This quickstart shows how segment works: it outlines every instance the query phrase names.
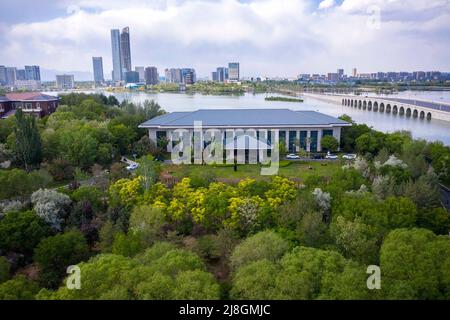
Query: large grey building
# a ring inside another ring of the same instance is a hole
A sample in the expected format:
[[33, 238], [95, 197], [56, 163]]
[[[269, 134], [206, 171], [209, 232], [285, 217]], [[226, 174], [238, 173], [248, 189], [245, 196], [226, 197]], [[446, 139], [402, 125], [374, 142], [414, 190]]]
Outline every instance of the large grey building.
[[103, 67], [102, 57], [92, 57], [93, 65], [94, 82], [98, 84], [104, 82], [104, 78]]
[[113, 65], [112, 78], [113, 81], [120, 81], [123, 79], [122, 72], [122, 66], [121, 47], [121, 43], [120, 30], [116, 29], [112, 29], [114, 30], [111, 30], [111, 35], [112, 57], [112, 61]]
[[289, 152], [296, 152], [302, 149], [309, 152], [321, 152], [321, 137], [329, 135], [333, 136], [340, 142], [341, 128], [351, 124], [337, 118], [313, 111], [295, 111], [287, 109], [209, 109], [189, 112], [175, 112], [156, 117], [143, 123], [138, 127], [148, 129], [150, 139], [156, 143], [164, 139], [168, 139], [167, 151], [171, 151], [174, 146], [180, 141], [180, 129], [188, 136], [186, 140], [192, 145], [194, 134], [198, 134], [203, 146], [209, 143], [204, 140], [208, 129], [213, 129], [218, 132], [219, 140], [229, 149], [239, 145], [244, 149], [256, 149], [261, 152], [260, 146], [265, 149], [279, 142], [283, 142]]
[[56, 85], [58, 89], [72, 89], [75, 87], [74, 82], [74, 75], [69, 75], [63, 74], [65, 75], [56, 75]]
[[230, 62], [228, 66], [228, 79], [231, 81], [239, 81], [240, 79], [240, 67], [239, 62]]
[[0, 65], [0, 85], [6, 85], [7, 81], [7, 70], [5, 66]]
[[17, 71], [16, 67], [6, 67], [6, 84], [10, 86], [14, 86], [17, 79]]
[[158, 84], [159, 80], [159, 76], [158, 73], [157, 68], [152, 66], [153, 67], [147, 67], [145, 70], [145, 81], [147, 85], [153, 85]]
[[122, 72], [127, 72], [132, 71], [131, 55], [130, 42], [130, 38], [129, 27], [125, 27], [124, 29], [123, 27], [120, 37], [120, 44], [122, 63]]
[[25, 66], [25, 79], [23, 80], [30, 80], [41, 81], [40, 68], [39, 66], [34, 65], [32, 66]]

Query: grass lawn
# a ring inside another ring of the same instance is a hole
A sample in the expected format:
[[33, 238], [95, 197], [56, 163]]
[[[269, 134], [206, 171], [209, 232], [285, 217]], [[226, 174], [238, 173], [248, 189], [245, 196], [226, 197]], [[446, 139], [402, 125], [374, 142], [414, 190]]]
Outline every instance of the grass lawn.
[[[254, 164], [242, 164], [238, 166], [236, 173], [232, 166], [197, 165], [168, 165], [166, 169], [174, 176], [180, 178], [187, 176], [192, 173], [204, 172], [206, 170], [211, 171], [217, 178], [234, 179], [241, 179], [248, 178], [261, 179], [267, 177], [260, 174], [262, 166]], [[322, 162], [290, 161], [287, 166], [285, 161], [279, 169], [279, 175], [291, 178], [298, 178], [302, 180], [313, 174], [317, 174], [321, 176], [330, 176], [343, 164], [339, 161]]]

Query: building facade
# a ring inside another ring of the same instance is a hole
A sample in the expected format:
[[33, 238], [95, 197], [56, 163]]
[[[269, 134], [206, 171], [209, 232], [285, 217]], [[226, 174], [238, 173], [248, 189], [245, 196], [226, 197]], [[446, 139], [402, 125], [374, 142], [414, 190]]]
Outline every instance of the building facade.
[[102, 57], [92, 57], [93, 64], [93, 68], [94, 82], [97, 84], [103, 83], [104, 81], [103, 64]]
[[141, 66], [136, 66], [134, 71], [138, 72], [139, 74], [139, 82], [144, 82], [145, 80], [145, 67]]
[[34, 65], [32, 66], [25, 66], [25, 80], [28, 80], [41, 81], [40, 68], [39, 66]]
[[112, 58], [113, 67], [112, 76], [112, 80], [115, 81], [121, 81], [122, 79], [122, 66], [121, 47], [121, 43], [120, 30], [116, 29], [112, 29], [111, 32], [111, 36]]
[[127, 84], [130, 83], [138, 83], [139, 81], [139, 73], [135, 71], [128, 71], [124, 73], [125, 77], [125, 79], [124, 79]]
[[47, 95], [37, 92], [23, 92], [19, 93], [8, 93], [4, 96], [0, 96], [0, 118], [6, 118], [13, 115], [17, 109], [22, 109], [23, 113], [31, 114], [36, 116], [41, 117], [48, 115], [56, 111], [59, 103], [59, 97]]
[[154, 85], [158, 84], [159, 80], [159, 76], [158, 73], [157, 68], [152, 66], [153, 67], [147, 67], [145, 70], [145, 81], [147, 85]]
[[239, 81], [240, 79], [240, 66], [238, 62], [230, 62], [228, 66], [228, 79], [231, 81]]
[[121, 61], [122, 68], [122, 72], [128, 72], [132, 71], [131, 54], [130, 38], [129, 27], [124, 27], [120, 35], [120, 46], [122, 62]]
[[250, 150], [263, 151], [279, 143], [283, 143], [288, 151], [294, 153], [302, 149], [308, 152], [322, 152], [321, 141], [322, 136], [332, 135], [340, 142], [341, 128], [352, 125], [339, 119], [313, 111], [295, 111], [287, 109], [209, 109], [190, 112], [175, 112], [159, 116], [141, 124], [138, 128], [144, 128], [148, 130], [150, 140], [161, 145], [161, 140], [168, 140], [167, 151], [171, 152], [181, 138], [181, 132], [189, 137], [185, 140], [192, 144], [196, 135], [200, 139], [202, 148], [211, 142], [204, 138], [208, 136], [208, 128], [216, 131], [215, 141], [222, 141], [226, 149], [230, 150], [234, 144], [236, 148], [245, 149], [247, 154]]
[[69, 75], [63, 74], [65, 75], [56, 75], [56, 85], [58, 89], [71, 89], [75, 88], [74, 79], [74, 75]]

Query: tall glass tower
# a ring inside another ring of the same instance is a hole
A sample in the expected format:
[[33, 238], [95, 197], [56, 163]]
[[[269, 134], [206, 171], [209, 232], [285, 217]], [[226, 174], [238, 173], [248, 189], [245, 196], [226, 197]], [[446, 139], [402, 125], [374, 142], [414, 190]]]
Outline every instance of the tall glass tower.
[[129, 27], [122, 28], [122, 32], [120, 36], [120, 43], [121, 53], [122, 63], [121, 61], [122, 67], [122, 71], [123, 73], [127, 72], [132, 71], [131, 57], [130, 42]]
[[116, 29], [112, 29], [111, 32], [111, 38], [112, 54], [113, 70], [112, 77], [113, 81], [120, 81], [123, 79], [122, 72], [122, 62], [121, 43], [121, 39], [120, 30]]
[[104, 78], [103, 67], [102, 57], [94, 57], [92, 58], [93, 62], [93, 66], [94, 82], [96, 83], [100, 83], [104, 82]]

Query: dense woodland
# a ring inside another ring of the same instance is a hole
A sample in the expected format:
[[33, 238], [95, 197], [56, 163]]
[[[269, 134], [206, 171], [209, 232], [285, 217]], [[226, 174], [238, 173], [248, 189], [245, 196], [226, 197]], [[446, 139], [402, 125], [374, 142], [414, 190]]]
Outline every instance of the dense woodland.
[[[136, 105], [100, 95], [71, 94], [63, 96], [57, 112], [43, 119], [28, 117], [18, 111], [14, 117], [0, 121], [0, 204], [0, 299], [423, 299], [450, 299], [450, 263], [449, 214], [441, 205], [439, 183], [450, 185], [450, 149], [439, 142], [428, 143], [421, 140], [413, 140], [408, 132], [385, 134], [355, 123], [343, 131], [341, 145], [342, 151], [359, 153], [357, 160], [342, 162], [331, 175], [310, 174], [300, 183], [287, 176], [248, 178], [235, 183], [223, 181], [208, 170], [189, 173], [172, 183], [167, 183], [166, 164], [155, 159], [164, 157], [162, 149], [150, 142], [145, 131], [138, 128], [138, 124], [165, 112], [154, 101]], [[77, 264], [81, 269], [81, 290], [70, 290], [65, 286], [66, 267]], [[366, 285], [368, 265], [379, 265], [381, 269], [381, 290], [369, 290]], [[119, 161], [122, 155], [137, 156], [140, 167], [130, 174]]]

